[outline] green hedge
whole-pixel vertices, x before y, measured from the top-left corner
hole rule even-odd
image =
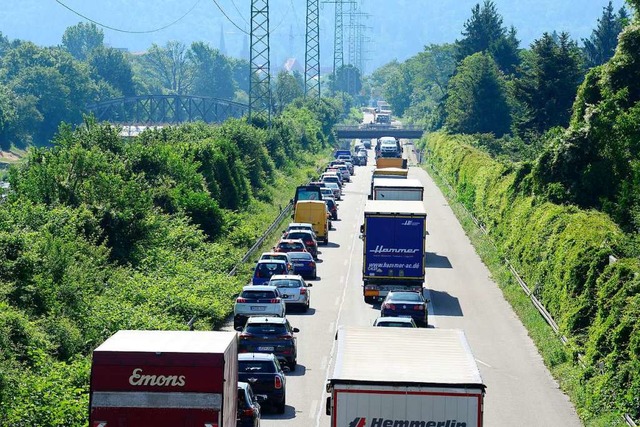
[[[562,334],[568,337],[579,353],[584,354],[587,367],[583,373],[587,411],[597,413],[614,407],[637,420],[640,416],[640,260],[623,259],[609,266],[609,256],[613,255],[623,235],[619,228],[604,214],[594,211],[584,211],[572,206],[555,205],[531,193],[530,165],[502,163],[471,147],[471,136],[453,136],[437,133],[426,136],[418,145],[427,151],[427,160],[454,189],[460,202],[484,225],[502,253],[515,265],[524,279],[558,324]]]

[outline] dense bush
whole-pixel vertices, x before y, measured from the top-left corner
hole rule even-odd
[[[330,138],[322,133],[321,117],[313,109],[288,109],[279,119],[280,132],[262,130],[235,119],[217,127],[194,124],[148,132],[133,140],[120,139],[118,129],[88,121],[78,130],[62,125],[51,149],[33,149],[25,162],[9,171],[12,193],[0,208],[0,424],[11,426],[86,426],[90,351],[119,329],[156,329],[185,330],[192,317],[198,330],[219,327],[232,311],[233,298],[247,278],[227,274],[281,209],[276,203],[288,202],[296,182],[305,182]],[[276,164],[266,143],[270,141],[282,148],[296,147]]]
[[[620,251],[622,232],[606,214],[550,203],[545,198],[532,194],[531,166],[498,162],[469,144],[471,137],[432,134],[420,142],[428,151],[428,160],[454,188],[460,201],[484,224],[502,253],[507,254],[534,292],[560,326],[562,334],[567,336],[586,357],[587,365],[583,378],[589,399],[585,403],[589,411],[596,413],[612,407],[640,419],[640,317],[640,263],[635,259],[623,259],[609,266],[609,256]]]

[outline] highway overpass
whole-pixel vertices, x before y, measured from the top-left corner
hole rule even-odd
[[[421,138],[425,130],[416,126],[389,126],[369,124],[371,125],[349,126],[335,126],[334,128],[337,139],[364,139],[379,138],[385,136],[391,136],[400,139],[417,139]]]

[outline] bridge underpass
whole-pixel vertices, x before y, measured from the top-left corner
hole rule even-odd
[[[385,136],[389,136],[401,139],[417,139],[421,138],[425,130],[416,126],[404,126],[400,127],[394,126],[365,125],[363,126],[335,126],[334,130],[338,139],[366,139],[379,138]]]

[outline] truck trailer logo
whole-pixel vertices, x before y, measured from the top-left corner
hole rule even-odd
[[[403,226],[417,226],[421,224],[421,222],[417,221],[407,220],[400,224]]]
[[[167,376],[163,375],[146,375],[142,374],[142,368],[137,368],[133,370],[132,374],[129,378],[129,384],[133,386],[150,386],[181,387],[185,386],[185,375],[171,375]]]
[[[382,245],[377,245],[374,249],[369,251],[375,254],[414,254],[421,249],[399,248],[387,248]]]
[[[467,422],[459,422],[455,420],[437,421],[409,420],[398,420],[379,418],[372,418],[371,422],[367,424],[367,419],[363,417],[357,417],[350,423],[348,427],[467,427]]]

